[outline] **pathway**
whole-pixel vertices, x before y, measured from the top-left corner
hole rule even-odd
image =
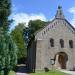
[[[21,65],[17,65],[16,74],[17,75],[31,75],[29,74],[28,73],[28,68],[27,70],[26,65],[22,64]]]
[[[31,74],[23,73],[16,73],[16,75],[29,75]]]
[[[64,70],[60,70],[60,71],[71,75],[75,75],[75,71],[70,71]]]

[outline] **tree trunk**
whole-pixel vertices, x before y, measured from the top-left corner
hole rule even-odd
[[[9,70],[6,68],[4,70],[4,75],[8,75]]]

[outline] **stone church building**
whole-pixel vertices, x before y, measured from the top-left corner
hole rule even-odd
[[[50,22],[51,23],[35,33],[35,37],[30,46],[28,50],[28,64],[27,64],[30,69],[30,70],[35,71],[45,70],[43,69],[46,68],[51,69],[53,64],[53,68],[58,69],[64,69],[71,70],[75,69],[75,28],[65,19],[62,9],[63,8],[59,6],[56,14],[54,19]]]

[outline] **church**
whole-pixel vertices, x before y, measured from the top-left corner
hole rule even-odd
[[[35,72],[36,71],[43,71],[45,68],[52,69],[52,67],[55,69],[59,69],[74,70],[75,68],[75,29],[66,19],[63,13],[62,8],[63,7],[59,6],[58,7],[55,17],[50,23],[50,24],[41,29],[34,34],[35,37],[30,46],[28,49],[28,64],[27,64],[30,70]]]

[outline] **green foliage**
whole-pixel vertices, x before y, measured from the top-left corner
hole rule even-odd
[[[5,74],[8,75],[6,73],[10,70],[12,70],[17,63],[17,49],[18,51],[17,47],[13,41],[10,35],[3,30],[3,28],[0,28],[0,73],[2,73],[1,75],[5,75]],[[3,73],[4,72],[4,74]]]
[[[40,20],[33,20],[35,21],[30,21],[27,28],[26,26],[25,28],[24,23],[19,23],[11,33],[13,39],[18,47],[19,51],[18,52],[18,59],[22,58],[27,56],[27,46],[30,40],[32,39],[35,32],[40,29],[47,25],[49,22],[45,22]],[[25,42],[24,40],[25,38]],[[23,35],[23,33],[24,33],[24,34]]]
[[[24,23],[19,23],[19,25],[17,25],[13,31],[11,33],[13,39],[18,47],[19,51],[18,52],[18,59],[22,58],[27,56],[27,49],[26,51],[25,43],[23,37],[23,33],[24,27],[25,29]]]
[[[8,29],[10,22],[8,19],[9,14],[10,16],[11,10],[10,12],[11,6],[11,0],[0,0],[0,27],[3,27],[5,29],[3,30],[8,30]]]
[[[28,26],[30,30],[30,36],[32,37],[35,32],[40,29],[47,25],[47,22],[46,22],[39,20],[33,20],[35,21],[30,21],[28,25]]]
[[[16,73],[14,71],[10,71],[8,75],[16,75]]]
[[[32,22],[32,19],[29,23],[27,28],[25,28],[24,33],[24,34],[26,45],[27,47],[30,43],[30,41],[34,39],[34,33],[48,24],[50,22],[46,22],[39,20],[33,20]]]
[[[0,0],[0,75],[7,75],[9,70],[13,69],[17,62],[17,51],[18,49],[16,45],[13,41],[11,36],[10,35],[7,31],[11,22],[12,21],[8,20],[9,14],[10,16],[11,10],[10,11],[11,7],[11,0]]]

